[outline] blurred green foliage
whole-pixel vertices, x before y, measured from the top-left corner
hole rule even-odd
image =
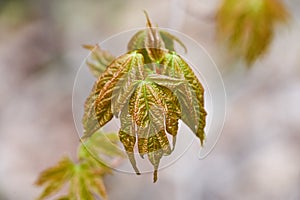
[[[274,28],[277,22],[285,22],[288,20],[289,16],[288,12],[280,0],[224,0],[217,12],[217,32],[220,39],[227,42],[230,51],[232,51],[239,57],[244,59],[248,65],[251,65],[254,61],[265,53],[270,45],[274,34]]]
[[[122,151],[117,147],[118,137],[116,134],[112,133],[105,134],[101,132],[96,132],[93,136],[82,142],[78,151],[78,161],[74,162],[70,158],[66,157],[62,158],[57,164],[43,171],[38,178],[36,185],[45,187],[38,200],[43,200],[57,193],[64,188],[64,187],[68,182],[68,194],[64,196],[57,198],[59,200],[93,200],[99,196],[107,200],[107,196],[103,178],[106,174],[111,173],[111,169],[109,166],[113,165],[113,160],[120,159],[123,157]],[[108,157],[112,160],[107,160]]]

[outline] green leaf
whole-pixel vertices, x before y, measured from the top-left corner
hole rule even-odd
[[[180,118],[180,106],[178,101],[172,92],[172,91],[165,87],[156,84],[156,83],[148,81],[141,81],[134,93],[132,95],[129,102],[127,110],[121,112],[121,128],[119,133],[120,139],[128,153],[129,158],[136,172],[139,173],[137,169],[134,157],[134,148],[136,141],[136,135],[138,139],[138,150],[142,158],[146,153],[154,168],[154,181],[157,181],[157,171],[161,157],[164,155],[168,155],[172,152],[165,130],[175,137],[178,130],[178,121]]]
[[[121,127],[119,131],[119,136],[120,140],[123,145],[128,156],[130,162],[136,173],[136,174],[140,175],[140,173],[136,165],[136,161],[134,155],[134,147],[136,143],[135,123],[133,120],[132,116],[129,113],[129,105],[127,104],[123,109],[121,113],[120,119],[121,121]]]
[[[91,51],[91,60],[87,60],[86,62],[92,74],[97,78],[101,75],[115,58],[112,54],[107,51],[102,50],[99,45],[94,45],[96,46],[90,45],[83,45],[83,47]]]
[[[103,182],[103,176],[112,171],[108,166],[111,166],[113,160],[107,160],[103,157],[116,159],[124,157],[122,151],[116,146],[119,142],[118,135],[115,133],[106,133],[98,132],[86,140],[80,145],[78,153],[78,161],[75,163],[68,158],[64,158],[54,166],[47,169],[42,172],[35,184],[39,186],[44,186],[45,188],[38,199],[42,200],[47,198],[61,190],[65,184],[69,182],[69,191],[68,195],[58,198],[58,200],[76,200],[85,199],[96,200],[99,196],[103,199],[107,199],[107,196],[105,186]]]
[[[175,51],[175,41],[184,49],[185,53],[187,52],[187,48],[186,47],[181,40],[180,40],[175,36],[165,31],[159,31],[161,37],[165,45],[165,48],[171,51]]]
[[[111,108],[111,101],[112,95],[114,88],[121,78],[125,78],[126,73],[130,70],[138,65],[141,61],[142,55],[135,52],[131,52],[131,53],[123,55],[113,61],[108,67],[103,74],[99,77],[92,90],[90,95],[87,99],[85,105],[85,110],[83,119],[84,131],[84,139],[90,136],[100,128],[112,119],[113,115]]]
[[[120,150],[118,144],[119,140],[118,135],[114,133],[109,133],[97,132],[91,136],[88,140],[83,141],[81,146],[79,147],[78,156],[79,160],[82,160],[87,162],[91,165],[97,167],[97,165],[101,165],[101,171],[102,169],[103,173],[109,173],[111,172],[110,163],[109,165],[110,160],[119,158],[123,158],[124,156],[123,152]]]
[[[58,162],[58,164],[42,172],[39,177],[35,184],[39,186],[44,186],[45,184],[45,188],[41,194],[38,198],[38,200],[43,200],[59,191],[72,176],[73,175],[73,171],[74,163],[68,158],[63,158],[62,160]]]
[[[154,82],[169,89],[173,90],[181,85],[186,83],[185,79],[181,78],[175,78],[173,77],[160,74],[151,74],[147,76],[146,80],[150,82]]]
[[[143,49],[145,48],[145,44],[146,32],[145,30],[141,30],[137,32],[130,40],[127,46],[128,51],[138,50]]]
[[[139,82],[140,81],[144,79],[144,75],[145,73],[143,69],[144,65],[144,60],[142,55],[141,54],[137,54],[136,60],[135,64],[134,62],[128,72],[121,77],[119,78],[118,82],[114,85],[112,97],[112,107],[112,111],[115,116],[119,116],[118,115],[123,108],[126,103],[128,103],[129,98],[136,88]]]
[[[150,58],[152,62],[156,62],[159,63],[162,59],[164,55],[164,50],[165,48],[164,43],[161,38],[157,28],[153,28],[150,20],[148,15],[146,11],[144,12],[147,20],[147,25],[145,41],[145,46],[147,53],[148,57]]]
[[[88,137],[111,120],[113,116],[120,117],[121,125],[119,132],[119,138],[125,149],[128,157],[136,173],[140,175],[134,155],[134,150],[136,145],[141,158],[147,155],[154,168],[154,183],[157,179],[157,172],[161,157],[171,154],[172,150],[167,134],[173,135],[173,150],[175,146],[176,137],[178,130],[178,122],[180,118],[200,139],[202,145],[205,138],[204,130],[206,117],[206,112],[204,108],[204,90],[201,84],[187,63],[178,55],[174,51],[174,41],[178,42],[184,49],[185,47],[176,37],[166,32],[153,28],[147,13],[145,13],[147,20],[147,29],[138,32],[133,36],[128,45],[129,52],[115,59],[100,76],[86,102],[83,122],[85,131],[84,138]],[[83,158],[88,157],[86,149],[83,149],[80,154]],[[100,163],[106,163],[99,158]],[[88,161],[94,166],[93,161]]]
[[[73,200],[71,198],[67,196],[62,196],[64,197],[60,197],[57,199],[55,200]]]
[[[289,17],[288,12],[283,4],[278,0],[246,0],[242,1],[236,0],[224,0],[217,12],[216,18],[217,22],[217,32],[220,40],[227,42],[231,52],[233,52],[239,57],[243,58],[248,65],[252,65],[254,61],[266,53],[273,38],[275,24],[279,22],[286,22]]]
[[[184,84],[182,84],[174,90],[174,92],[178,99],[181,106],[182,111],[181,115],[183,122],[189,126],[189,127],[196,135],[200,140],[202,146],[205,138],[204,130],[206,122],[206,112],[204,108],[204,91],[203,87],[188,64],[178,55],[174,52],[166,54],[162,64],[165,68],[162,74],[172,77],[177,78],[183,79],[187,82]]]
[[[90,184],[90,185],[95,193],[102,197],[103,199],[107,199],[108,198],[106,189],[104,183],[102,179],[91,179]]]
[[[176,42],[187,52],[186,46],[175,36],[165,31],[161,30],[157,28],[153,28],[151,22],[147,13],[145,11],[145,15],[147,20],[147,29],[138,31],[130,40],[127,46],[128,50],[129,51],[138,50],[142,51],[142,54],[147,57],[149,56],[152,62],[153,61],[160,61],[163,53],[164,53],[163,49],[166,49],[171,51],[175,51],[175,42]],[[147,49],[147,51],[144,50]]]
[[[89,200],[93,200],[94,199],[92,194],[89,189],[89,183],[88,185],[86,177],[81,177],[83,176],[79,177],[78,185],[77,187],[79,191],[79,197],[80,197],[79,199]]]

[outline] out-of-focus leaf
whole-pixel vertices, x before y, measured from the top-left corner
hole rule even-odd
[[[280,0],[246,0],[242,1],[236,0],[223,0],[216,17],[217,21],[217,32],[220,39],[227,41],[231,51],[234,51],[236,55],[244,59],[248,65],[251,65],[256,59],[265,54],[272,40],[274,33],[274,25],[279,22],[286,22],[289,15],[286,9]]]
[[[81,146],[80,147],[78,152],[78,156],[79,160],[84,160],[90,164],[95,166],[100,165],[105,171],[105,173],[110,173],[111,169],[109,165],[108,166],[109,160],[112,160],[116,158],[120,158],[124,157],[124,156],[123,152],[119,149],[118,144],[119,140],[118,135],[114,133],[109,133],[97,132],[91,136],[88,140],[83,141]]]
[[[60,197],[56,200],[73,200],[71,198],[67,196],[62,196],[64,197]]]
[[[165,31],[159,31],[161,37],[165,45],[165,48],[171,51],[175,51],[175,41],[183,48],[185,52],[187,52],[187,48],[186,47],[181,40],[180,40],[175,36]]]
[[[141,49],[145,49],[145,44],[146,32],[145,30],[141,30],[139,31],[132,37],[128,43],[127,47],[128,51],[138,50]]]
[[[97,78],[101,75],[115,58],[111,53],[100,48],[101,47],[97,44],[98,45],[83,45],[83,47],[91,51],[91,60],[87,60],[86,62],[92,74]]]
[[[39,186],[44,186],[45,184],[45,188],[37,200],[41,200],[45,199],[59,191],[65,184],[73,175],[73,173],[74,163],[68,158],[63,158],[62,160],[58,162],[58,164],[42,172],[39,177],[35,184]]]
[[[105,134],[98,132],[83,142],[79,148],[78,155],[79,159],[76,163],[65,157],[54,166],[42,172],[36,182],[36,185],[45,187],[45,188],[38,199],[43,200],[60,191],[66,183],[69,183],[69,194],[61,197],[56,200],[79,200],[84,199],[95,200],[99,197],[106,200],[107,196],[105,186],[103,182],[103,176],[106,174],[111,172],[109,160],[105,160],[104,157],[119,158],[123,158],[123,153],[115,146],[119,142],[118,135],[114,133]]]

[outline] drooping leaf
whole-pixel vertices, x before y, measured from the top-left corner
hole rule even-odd
[[[194,73],[187,63],[178,55],[174,52],[166,54],[162,64],[165,68],[162,74],[172,77],[177,78],[184,79],[187,83],[182,84],[174,90],[174,92],[178,99],[180,103],[182,112],[181,114],[183,122],[187,124],[189,127],[196,135],[200,139],[202,146],[205,138],[204,130],[206,122],[206,112],[204,108],[204,89],[203,87]]]
[[[94,46],[92,45],[83,45],[83,47],[91,51],[91,60],[87,60],[86,62],[92,74],[97,78],[101,75],[115,58],[111,53],[100,48],[100,47],[98,44]]]
[[[175,36],[169,33],[170,32],[163,31],[159,31],[161,37],[165,45],[165,48],[171,51],[175,51],[175,41],[184,49],[185,53],[187,52],[187,48],[186,47],[181,40],[180,40]]]
[[[90,95],[86,101],[85,106],[85,110],[83,119],[84,131],[84,138],[88,137],[99,129],[112,119],[113,115],[111,108],[111,101],[112,95],[114,88],[121,78],[125,78],[126,73],[130,70],[140,65],[143,59],[142,55],[133,51],[132,53],[123,55],[113,61],[107,68],[104,73],[100,76],[98,80],[95,84],[92,90]]]
[[[136,170],[136,164],[133,155],[133,150],[137,136],[138,146],[138,150],[142,158],[146,153],[154,168],[154,183],[157,179],[157,172],[160,160],[163,155],[169,155],[171,152],[171,148],[165,130],[175,138],[178,130],[178,121],[180,118],[180,107],[177,99],[172,92],[172,91],[165,87],[157,85],[156,83],[147,81],[141,81],[137,88],[130,98],[129,107],[129,111],[126,115],[126,119],[121,118],[121,132],[119,133],[121,136],[121,141],[126,149],[130,154],[130,159],[133,166]],[[136,124],[137,128],[134,127]]]
[[[145,14],[147,19],[147,29],[138,32],[133,36],[128,45],[129,52],[115,59],[98,79],[86,103],[83,121],[85,129],[85,137],[91,136],[94,132],[111,120],[113,116],[120,117],[121,126],[119,132],[119,138],[124,147],[130,161],[136,173],[140,175],[134,155],[134,151],[136,144],[139,153],[142,158],[145,154],[154,167],[154,183],[157,179],[157,171],[159,167],[160,160],[163,156],[171,154],[172,150],[167,134],[173,135],[173,150],[175,146],[176,137],[178,130],[178,122],[181,118],[199,138],[202,145],[205,137],[204,131],[206,114],[204,107],[204,89],[188,64],[175,52],[174,43],[177,42],[184,48],[186,47],[174,36],[166,32],[153,27],[146,12]]]
[[[81,144],[78,151],[78,162],[73,162],[68,158],[64,158],[54,166],[42,172],[35,184],[39,186],[44,186],[45,188],[38,199],[41,200],[48,198],[61,190],[65,185],[69,185],[68,195],[60,197],[56,200],[77,200],[86,199],[95,200],[100,197],[105,200],[107,199],[107,196],[105,186],[103,182],[103,176],[111,172],[111,169],[107,166],[111,166],[113,161],[104,159],[104,157],[110,157],[115,159],[123,157],[123,153],[115,146],[119,142],[117,134],[113,133],[105,134],[101,132],[98,132],[91,137],[90,137]]]
[[[58,162],[58,164],[42,172],[39,177],[35,184],[39,186],[44,186],[45,184],[45,188],[41,194],[38,198],[38,200],[42,200],[45,199],[59,191],[73,175],[73,171],[74,163],[68,158],[64,158]]]
[[[217,12],[216,21],[217,19],[217,30],[218,36],[222,41],[226,40],[231,51],[235,52],[236,55],[244,59],[249,66],[258,58],[266,53],[273,37],[275,24],[279,22],[286,22],[289,15],[286,9],[280,0],[246,0],[242,1],[236,0],[224,0]]]
[[[124,147],[132,166],[136,173],[136,174],[140,175],[140,173],[137,167],[136,162],[134,155],[134,147],[136,143],[136,137],[135,126],[136,126],[131,115],[129,113],[129,104],[126,104],[121,113],[120,119],[121,121],[121,127],[119,131],[119,136],[120,140]]]
[[[133,36],[132,37],[128,43],[127,47],[128,51],[138,50],[143,49],[145,49],[145,44],[146,32],[145,30],[141,30],[139,31]]]
[[[95,166],[100,165],[102,166],[106,173],[110,173],[111,169],[109,165],[108,166],[109,161],[114,159],[115,158],[120,158],[125,157],[123,153],[119,148],[118,144],[119,140],[118,135],[114,133],[110,133],[96,132],[87,140],[83,141],[78,151],[78,159],[80,160],[84,160],[90,164]]]

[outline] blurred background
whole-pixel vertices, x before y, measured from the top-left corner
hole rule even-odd
[[[154,24],[164,27],[176,29],[190,36],[203,45],[217,64],[224,80],[227,96],[227,114],[223,131],[218,143],[210,155],[202,161],[198,159],[199,144],[195,143],[175,164],[161,171],[158,183],[152,184],[152,174],[140,176],[116,173],[105,178],[108,193],[111,200],[165,199],[184,200],[204,199],[209,200],[261,200],[265,199],[284,200],[300,200],[300,63],[300,2],[296,0],[283,0],[291,16],[289,23],[276,28],[274,38],[268,52],[250,68],[237,59],[215,39],[215,13],[221,1],[217,0],[165,0],[161,1],[129,0],[88,0],[84,1],[74,0],[0,0],[0,157],[0,200],[31,200],[37,197],[42,188],[36,188],[33,184],[41,170],[55,164],[64,154],[75,158],[79,139],[74,126],[72,115],[72,90],[76,72],[88,52],[81,47],[82,44],[94,44],[104,40],[114,34],[130,29],[144,26],[145,22],[143,10],[147,10]]]

